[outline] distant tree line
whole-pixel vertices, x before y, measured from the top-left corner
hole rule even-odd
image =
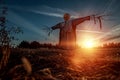
[[[112,43],[107,43],[103,44],[103,48],[120,48],[120,42],[116,43],[114,42],[110,42]]]
[[[21,43],[20,41],[20,45],[19,43],[17,47],[20,48],[27,48],[31,49],[44,48],[60,48],[59,45],[54,45],[50,43],[40,43],[36,41],[28,42],[30,41],[22,41]],[[103,44],[102,48],[120,48],[120,41],[119,43],[111,42],[112,43],[107,43]]]
[[[29,42],[27,41],[23,41],[16,47],[21,48],[27,48],[31,49],[44,48],[58,48],[59,46],[58,45],[54,45],[50,43],[40,43],[36,41]]]

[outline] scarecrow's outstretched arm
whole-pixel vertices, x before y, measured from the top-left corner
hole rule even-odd
[[[78,18],[73,20],[73,24],[76,25],[77,25],[87,20],[90,20],[90,16],[88,16],[86,17]]]
[[[59,25],[61,24],[60,23],[56,24],[56,25],[51,27],[52,29],[53,30],[58,29],[62,26]]]

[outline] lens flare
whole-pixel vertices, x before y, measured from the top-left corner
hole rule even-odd
[[[95,44],[93,40],[85,40],[82,45],[83,45],[84,48],[91,48],[95,47]]]

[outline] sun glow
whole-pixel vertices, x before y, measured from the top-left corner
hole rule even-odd
[[[95,44],[93,40],[85,40],[82,45],[84,48],[91,48],[95,47]]]
[[[90,33],[78,33],[77,38],[77,42],[76,42],[78,47],[83,48],[92,49],[90,48],[94,49],[92,48],[96,48],[100,46],[102,46],[100,45],[104,42],[102,40],[98,38],[100,36],[98,34]]]
[[[79,46],[83,48],[93,48],[98,46],[98,40],[95,40],[95,38],[91,36],[85,36],[81,39],[78,39],[77,43],[78,45]]]

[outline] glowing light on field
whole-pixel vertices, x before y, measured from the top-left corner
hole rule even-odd
[[[85,48],[89,49],[92,48],[92,49],[101,45],[100,43],[101,43],[99,39],[95,39],[100,35],[93,34],[95,33],[89,34],[91,33],[86,33],[82,34],[81,32],[80,37],[78,33],[77,40],[77,45],[81,47],[81,48]]]
[[[73,52],[75,53],[70,57],[70,59],[72,63],[71,65],[74,67],[79,67],[80,69],[80,65],[84,65],[85,64],[89,61],[95,61],[97,57],[96,50],[94,49],[87,49],[89,50],[83,49],[79,49]]]
[[[78,39],[77,43],[79,47],[80,46],[83,48],[93,48],[98,46],[99,45],[98,42],[100,41],[96,40],[95,39],[93,36],[86,36],[82,37],[82,39]]]
[[[82,45],[83,45],[84,48],[91,48],[95,47],[95,44],[93,40],[85,40]]]

